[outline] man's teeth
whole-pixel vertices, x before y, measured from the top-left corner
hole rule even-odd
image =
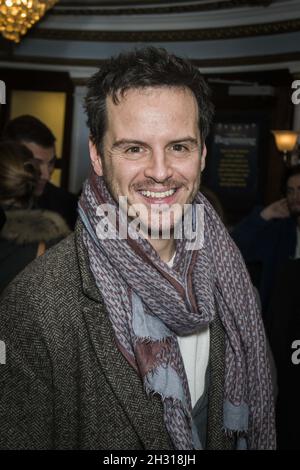
[[[156,198],[163,198],[168,197],[172,195],[176,192],[176,189],[170,189],[170,190],[163,192],[142,191],[141,192],[142,195],[147,197]]]

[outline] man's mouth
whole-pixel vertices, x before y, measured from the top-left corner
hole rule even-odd
[[[143,190],[139,192],[144,196],[144,197],[152,199],[165,199],[165,198],[173,196],[177,190],[177,188],[176,188],[165,191],[155,191]]]
[[[171,205],[175,203],[177,193],[180,189],[180,187],[174,187],[172,188],[158,188],[154,190],[154,188],[144,189],[139,189],[138,192],[142,197],[145,203],[153,205],[160,205],[164,204]]]

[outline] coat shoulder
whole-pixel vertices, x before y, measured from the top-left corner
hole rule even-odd
[[[80,307],[81,289],[81,283],[80,272],[77,257],[74,235],[72,234],[49,250],[42,256],[36,259],[25,268],[7,287],[3,292],[0,298],[0,308],[4,316],[6,311],[12,321],[12,317],[26,317],[28,320],[41,323],[55,320],[55,323],[69,321],[71,316],[75,318]]]
[[[20,290],[22,285],[28,289],[28,286],[32,291],[43,290],[45,294],[50,291],[55,295],[59,295],[59,290],[68,282],[69,289],[79,273],[74,236],[74,234],[72,234],[48,250],[43,256],[37,258],[24,269],[16,278],[12,284]]]

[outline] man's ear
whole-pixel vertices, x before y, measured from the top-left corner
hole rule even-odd
[[[206,145],[204,144],[201,157],[201,173],[204,170],[205,166],[207,151]]]
[[[101,158],[98,152],[94,143],[89,138],[89,149],[90,157],[93,168],[95,172],[98,176],[102,176],[103,175],[103,171]]]

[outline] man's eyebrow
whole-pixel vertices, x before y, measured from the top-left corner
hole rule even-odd
[[[121,147],[125,145],[131,144],[136,145],[148,145],[145,142],[137,140],[124,139],[120,139],[120,140],[115,141],[112,146],[112,148]]]
[[[130,144],[137,145],[147,145],[149,144],[139,140],[121,139],[113,143],[112,148],[120,147],[126,145]],[[189,142],[194,144],[198,144],[198,143],[197,139],[189,136],[188,136],[181,138],[168,142],[168,145],[173,144],[185,142]]]
[[[188,136],[186,137],[182,137],[184,138],[177,139],[173,141],[169,142],[169,146],[171,144],[175,144],[185,142],[189,142],[195,144],[199,145],[198,144],[198,140],[195,138]]]

